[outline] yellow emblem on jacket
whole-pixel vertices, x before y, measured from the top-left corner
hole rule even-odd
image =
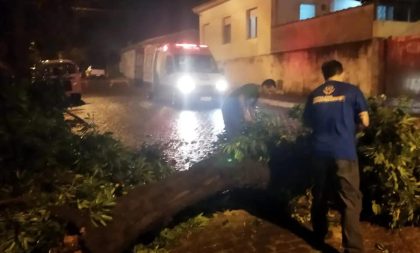
[[[323,89],[323,93],[328,96],[329,95],[333,94],[335,90],[335,87],[333,85],[329,85],[327,86]]]
[[[335,87],[332,85],[327,85],[323,90],[323,94],[324,92],[325,96],[320,96],[314,97],[313,102],[313,104],[325,103],[338,102],[343,102],[345,101],[345,97],[344,95],[340,96],[335,96],[331,95],[335,92]]]

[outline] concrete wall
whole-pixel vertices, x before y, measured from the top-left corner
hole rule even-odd
[[[366,95],[382,93],[382,87],[379,79],[381,68],[375,68],[374,65],[379,63],[380,42],[374,40],[370,41],[357,42],[327,47],[318,48],[254,57],[238,59],[224,62],[224,68],[227,76],[233,85],[243,84],[248,82],[261,83],[264,79],[271,78],[278,81],[284,93],[291,94],[305,94],[322,83],[323,79],[320,69],[323,62],[332,59],[336,59],[342,62],[347,73],[348,81],[360,87]]]
[[[409,22],[387,21],[375,21],[373,25],[373,36],[375,37],[386,38],[393,36],[419,35],[420,35],[420,21],[414,22]]]
[[[372,38],[372,28],[374,17],[374,5],[368,5],[366,6],[353,8],[306,20],[273,27],[272,30],[272,52],[285,52],[310,48],[326,46],[351,42],[362,41]]]
[[[215,57],[217,61],[268,54],[271,48],[270,32],[271,26],[271,0],[230,0],[200,13],[200,28],[202,43],[208,44],[210,49]],[[257,7],[258,25],[258,37],[254,39],[247,39],[247,10]],[[231,43],[225,44],[222,43],[223,34],[222,31],[223,18],[231,16]],[[202,28],[207,25],[205,36]]]
[[[135,79],[135,64],[136,52],[137,51],[134,49],[123,51],[120,57],[120,62],[119,67],[120,73],[121,73],[126,77],[130,79]]]

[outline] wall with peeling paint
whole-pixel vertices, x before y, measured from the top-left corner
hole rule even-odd
[[[323,62],[332,59],[336,59],[342,62],[347,73],[347,77],[348,81],[360,87],[363,92],[367,95],[382,93],[383,89],[380,78],[382,69],[379,58],[382,44],[382,40],[368,40],[370,41],[357,42],[325,47],[259,56],[226,61],[222,63],[223,67],[228,78],[234,86],[249,82],[260,83],[267,78],[271,78],[277,81],[280,90],[287,94],[306,94],[323,82],[323,78],[320,69]]]
[[[393,37],[388,39],[386,47],[387,55],[386,78],[386,93],[392,96],[405,96],[413,98],[420,102],[420,35],[416,36],[409,36]]]

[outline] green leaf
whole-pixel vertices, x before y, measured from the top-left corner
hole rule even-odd
[[[379,215],[381,212],[381,206],[375,203],[377,202],[373,201],[372,204],[372,210],[375,215]]]

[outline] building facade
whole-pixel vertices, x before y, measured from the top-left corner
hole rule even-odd
[[[200,39],[202,43],[208,44],[217,61],[224,69],[230,81],[235,85],[249,82],[260,83],[267,78],[276,79],[283,93],[304,94],[323,82],[320,70],[321,63],[332,58],[342,61],[348,73],[348,81],[358,85],[367,95],[374,95],[385,91],[387,40],[391,37],[420,34],[420,22],[413,19],[413,8],[399,8],[389,5],[373,4],[361,6],[359,1],[348,0],[211,0],[192,9],[200,17]]]

